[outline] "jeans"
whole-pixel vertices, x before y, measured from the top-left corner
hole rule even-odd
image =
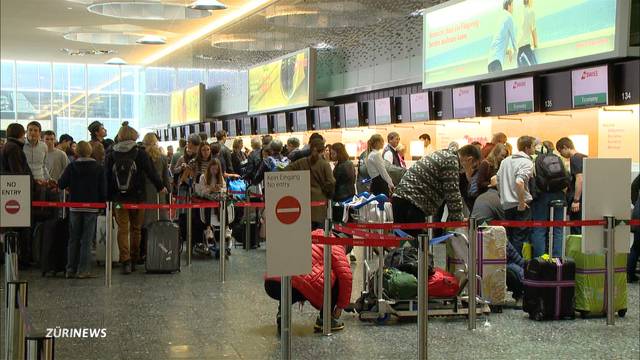
[[[70,240],[68,246],[68,259],[66,269],[69,274],[84,273],[89,271],[90,267],[92,242],[96,237],[97,213],[81,212],[70,212],[69,218],[70,224]]]
[[[522,254],[523,243],[529,242],[530,232],[530,228],[508,227],[507,232],[508,239],[521,256]],[[515,221],[527,221],[531,219],[531,211],[529,207],[523,211],[518,211],[517,207],[513,208],[507,209],[505,211],[505,219]]]
[[[540,192],[537,197],[533,202],[531,206],[533,220],[549,220],[550,216],[550,212],[549,203],[554,200],[564,200],[564,192]],[[536,227],[531,229],[531,241],[533,249],[533,257],[539,257],[546,253],[548,249],[548,239],[549,229],[544,227]],[[553,251],[553,257],[560,257],[562,252],[563,232],[563,227],[553,227],[553,234],[554,246]],[[554,210],[554,220],[563,220],[563,208],[557,206]]]
[[[394,217],[394,222],[399,223],[421,223],[426,221],[426,217],[423,211],[412,203],[412,202],[403,198],[393,197],[392,200],[392,205]],[[406,230],[405,232],[410,235],[417,239],[418,235],[426,232],[423,230]]]
[[[281,301],[281,284],[279,281],[268,279],[270,280],[265,280],[264,286],[268,296],[275,300]],[[339,293],[338,279],[336,279],[332,287],[331,302],[331,310],[335,309],[337,302],[338,293]],[[291,290],[292,300],[292,304],[305,301],[306,299],[303,294],[292,286]],[[320,311],[320,315],[322,317],[323,309],[319,309]]]
[[[632,279],[636,276],[635,274],[638,260],[640,255],[640,232],[634,232],[634,238],[633,243],[630,249],[627,260],[627,275],[628,279]]]
[[[120,255],[119,262],[124,263],[132,260],[133,262],[138,261],[140,249],[141,232],[144,219],[144,210],[138,209],[115,209],[115,216],[118,227],[117,237]]]

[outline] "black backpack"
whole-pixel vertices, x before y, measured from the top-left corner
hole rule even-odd
[[[114,163],[112,167],[113,174],[117,191],[122,195],[130,194],[135,187],[133,180],[135,177],[138,170],[137,167],[136,160],[138,153],[138,148],[137,147],[126,153],[114,152]]]
[[[541,153],[537,157],[535,161],[535,170],[536,174],[535,179],[536,185],[539,191],[548,192],[560,191],[568,187],[570,181],[570,177],[565,168],[563,160],[558,156],[553,153],[551,149],[543,146]]]

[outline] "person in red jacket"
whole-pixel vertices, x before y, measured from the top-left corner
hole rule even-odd
[[[323,246],[313,244],[312,249],[312,273],[292,277],[292,302],[310,301],[311,305],[321,311],[314,326],[315,331],[322,331],[322,318],[324,279],[323,264]],[[331,276],[332,290],[331,303],[332,315],[331,331],[338,331],[344,329],[344,323],[339,320],[343,309],[349,306],[352,288],[352,274],[350,264],[342,246],[332,246],[332,272]],[[280,277],[265,278],[265,290],[270,297],[280,301],[281,288]],[[278,311],[277,319],[278,333],[280,333],[280,312]],[[322,229],[317,233],[322,234]]]

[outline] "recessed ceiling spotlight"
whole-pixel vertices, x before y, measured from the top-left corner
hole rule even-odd
[[[149,45],[162,45],[166,44],[166,40],[164,37],[155,35],[146,35],[136,41],[138,44]]]
[[[223,10],[227,8],[227,6],[220,2],[216,0],[197,0],[187,6],[190,8],[196,10],[208,10],[212,11],[217,10]]]
[[[325,42],[321,42],[311,46],[314,47],[316,49],[332,49],[335,47]]]
[[[416,17],[420,17],[424,15],[426,9],[424,8],[413,11],[409,15],[409,17],[412,18]]]
[[[108,49],[78,49],[60,48],[59,50],[71,56],[83,56],[106,55],[118,53],[114,50]]]
[[[127,62],[121,58],[117,57],[115,57],[106,61],[105,64],[110,65],[127,65]]]
[[[71,7],[67,7],[67,10],[73,10],[73,8]]]

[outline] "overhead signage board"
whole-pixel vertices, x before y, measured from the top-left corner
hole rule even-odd
[[[541,99],[541,107],[544,112],[567,110],[572,108],[571,89],[571,73],[567,71],[562,72],[546,74],[539,77],[539,83]]]
[[[248,71],[248,98],[249,114],[263,113],[311,106],[314,100],[315,58],[315,49],[307,48],[252,67]]]
[[[380,98],[375,100],[375,125],[385,125],[391,123],[391,99],[387,97],[385,98]]]
[[[345,117],[346,127],[358,127],[360,124],[359,106],[358,103],[348,103],[344,105],[345,111]]]
[[[310,175],[309,171],[282,171],[265,173],[265,206],[267,249],[267,276],[290,276],[311,273],[311,255],[312,251],[311,234],[311,222]]]
[[[287,124],[287,118],[286,113],[278,113],[276,116],[276,132],[279,133],[284,133],[288,131]]]
[[[506,113],[510,114],[532,112],[534,111],[534,81],[533,77],[528,77],[526,78],[514,79],[505,81]]]
[[[608,66],[607,65],[597,67],[574,70],[572,72],[572,99],[574,108],[603,105],[607,105],[609,96],[609,87]]]
[[[332,127],[332,119],[331,108],[328,106],[324,107],[322,107],[318,109],[319,122],[319,129],[331,129]]]
[[[496,116],[505,115],[506,113],[505,86],[503,81],[496,82],[488,83],[480,85],[481,112],[483,116]]]
[[[569,0],[565,1],[549,0],[520,1],[486,0],[453,0],[440,5],[427,8],[424,15],[423,36],[423,88],[431,88],[512,75],[520,73],[544,70],[605,59],[626,56],[628,49],[630,0]]]
[[[461,87],[453,89],[453,118],[467,118],[476,116],[477,104],[475,89],[474,84],[469,86]]]
[[[0,175],[0,228],[15,227],[31,227],[31,181],[29,175]]]

